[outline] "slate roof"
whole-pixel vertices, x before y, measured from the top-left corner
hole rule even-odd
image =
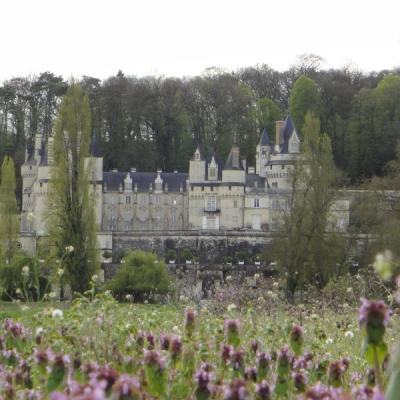
[[[256,174],[246,174],[246,186],[253,188],[255,187],[255,183],[257,182],[258,188],[264,188],[265,182],[265,178],[260,176]]]
[[[260,146],[267,146],[271,145],[271,144],[268,132],[266,128],[264,128],[261,135],[259,143]]]
[[[243,170],[243,168],[241,164],[240,155],[238,145],[234,144],[231,149],[224,167],[225,170]],[[239,159],[235,160],[234,152],[238,151],[238,158]]]
[[[182,184],[184,192],[186,189],[186,181],[188,178],[188,173],[182,173],[166,172],[164,173],[160,173],[161,178],[163,181],[163,189],[165,188],[165,184],[168,183],[168,192],[179,192]],[[132,188],[134,188],[136,183],[139,191],[144,192],[148,192],[151,184],[152,184],[154,190],[154,182],[157,176],[157,172],[129,172],[132,179]],[[119,172],[109,171],[107,172],[103,172],[103,181],[106,186],[107,191],[118,191],[121,183],[123,188],[125,178],[128,172]]]
[[[281,153],[288,153],[289,140],[293,133],[295,129],[293,122],[290,116],[287,116],[281,131],[281,139],[283,139],[283,145],[282,143]]]
[[[100,157],[102,156],[101,151],[96,134],[93,134],[91,141],[90,152],[91,156],[94,157]]]

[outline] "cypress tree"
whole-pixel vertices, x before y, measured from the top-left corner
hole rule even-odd
[[[51,192],[49,199],[49,231],[57,252],[56,256],[61,258],[63,266],[66,272],[66,279],[70,283],[72,291],[81,293],[88,289],[91,277],[97,271],[98,263],[96,240],[95,205],[94,192],[90,190],[89,177],[91,173],[91,165],[89,160],[90,136],[90,112],[88,98],[82,88],[76,83],[72,82],[61,104],[59,114],[55,124],[54,145],[54,167],[52,171]]]

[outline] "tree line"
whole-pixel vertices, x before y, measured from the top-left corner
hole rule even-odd
[[[331,140],[334,160],[352,185],[374,175],[383,175],[386,163],[395,158],[395,151],[400,132],[400,70],[383,71],[366,73],[349,68],[324,70],[320,68],[320,58],[316,56],[304,56],[289,70],[281,72],[264,65],[249,67],[233,72],[210,68],[203,75],[190,78],[138,77],[126,75],[121,71],[103,81],[94,77],[84,76],[79,82],[88,95],[90,105],[92,133],[96,134],[99,145],[105,158],[105,168],[125,170],[133,166],[139,170],[152,171],[157,169],[186,171],[195,146],[199,143],[207,154],[215,150],[224,160],[234,140],[238,143],[250,166],[254,161],[254,150],[262,128],[267,127],[274,138],[274,121],[290,113],[298,129],[302,129],[306,112],[310,110],[321,120],[321,131],[327,133]],[[18,77],[7,80],[0,88],[0,160],[6,155],[13,156],[18,171],[25,158],[25,148],[33,145],[33,136],[37,131],[46,137],[51,134],[60,103],[68,87],[68,81],[48,71],[37,76]],[[16,185],[20,189],[20,177]]]

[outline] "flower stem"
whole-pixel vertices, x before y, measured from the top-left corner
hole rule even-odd
[[[381,367],[380,367],[378,355],[377,350],[377,346],[374,345],[373,348],[374,363],[374,367],[375,375],[379,390],[382,391],[383,391],[383,381],[381,371]]]

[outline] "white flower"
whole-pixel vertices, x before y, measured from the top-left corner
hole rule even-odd
[[[55,309],[53,310],[52,311],[52,317],[55,318],[63,317],[63,311],[59,309]]]
[[[179,299],[179,303],[180,302],[184,303],[188,301],[187,297],[183,295],[180,295]]]
[[[38,327],[36,330],[36,336],[39,336],[43,334],[44,332],[44,328],[42,327]]]
[[[30,308],[28,306],[24,305],[21,306],[21,311],[26,311]]]
[[[273,283],[273,287],[278,287],[279,286],[279,282],[274,281],[276,282]]]
[[[74,247],[71,245],[65,247],[65,252],[68,253],[72,253],[74,251]]]
[[[237,307],[234,303],[230,303],[232,304],[229,304],[227,308],[228,312],[230,312],[236,309]]]
[[[232,276],[230,275],[229,274],[226,278],[226,281],[231,281],[232,280]]]
[[[264,299],[261,295],[260,298],[259,296],[257,300],[258,302],[259,303],[263,303],[264,301]]]
[[[107,290],[103,293],[107,296],[111,296],[111,290]]]
[[[50,299],[54,299],[56,297],[56,293],[53,291],[51,291],[48,295],[48,296]]]
[[[96,274],[94,274],[91,278],[92,282],[97,282],[99,279],[98,275]]]
[[[346,331],[344,335],[345,335],[346,338],[352,339],[354,337],[354,333],[351,331]]]
[[[171,329],[175,332],[179,332],[179,330],[178,326],[175,326]]]
[[[127,294],[125,297],[127,301],[131,301],[132,299],[132,295],[131,294]]]
[[[352,287],[348,287],[346,290],[347,293],[352,293],[353,292],[353,288]]]
[[[22,294],[22,292],[20,288],[17,288],[16,290],[16,294]]]
[[[255,273],[254,275],[254,279],[259,279],[260,278],[260,274],[259,273]]]
[[[64,273],[64,270],[62,268],[58,268],[58,269],[57,273],[60,278]]]
[[[328,345],[333,344],[333,339],[329,337],[326,339],[326,344]]]
[[[29,276],[29,272],[30,272],[29,266],[25,265],[22,269],[22,276],[27,277]]]

